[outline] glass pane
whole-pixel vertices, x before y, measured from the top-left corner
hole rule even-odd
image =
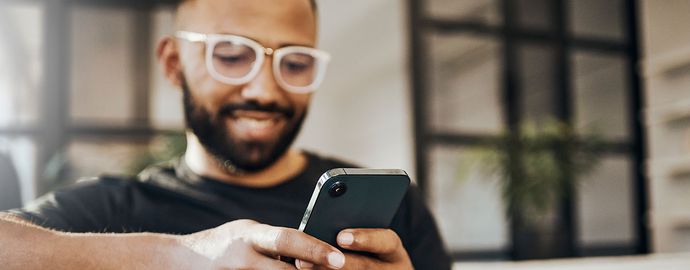
[[[431,150],[430,185],[432,194],[431,207],[438,221],[441,232],[450,250],[455,251],[492,250],[497,251],[505,249],[509,241],[508,224],[498,188],[498,176],[486,174],[480,165],[478,156],[474,148],[450,148],[436,147]]]
[[[35,191],[37,150],[36,143],[28,137],[0,137],[0,210],[18,207],[18,203],[26,203],[32,200],[36,197]]]
[[[595,53],[580,51],[575,53],[572,59],[574,72],[573,76],[575,120],[578,133],[582,134],[594,132],[608,139],[626,140],[630,138],[629,96],[627,70],[625,58],[620,55]]]
[[[553,5],[556,1],[548,0],[518,0],[514,2],[516,10],[516,20],[519,26],[526,29],[545,30],[549,31],[554,29],[555,24],[554,15],[554,9]]]
[[[35,5],[6,4],[0,4],[0,126],[23,126],[30,125],[36,122],[40,112],[39,95],[42,77],[41,73],[43,64],[42,53],[42,38],[43,24],[42,20],[43,10],[41,6]]]
[[[484,23],[488,25],[497,25],[502,23],[502,17],[500,11],[500,0],[430,0],[426,1],[425,0],[427,15],[433,18],[469,21]]]
[[[503,124],[501,105],[501,48],[497,40],[467,35],[432,35],[428,40],[430,44],[431,71],[429,75],[431,80],[431,91],[427,106],[429,108],[431,127],[438,132],[458,132],[496,134],[502,130]]]
[[[632,163],[630,159],[624,156],[603,158],[599,165],[591,174],[586,176],[577,194],[578,226],[579,230],[578,237],[581,246],[585,248],[591,247],[622,246],[634,243],[633,219],[634,211],[632,172]]]
[[[157,63],[153,52],[151,58],[150,72],[151,76],[151,96],[150,115],[151,123],[153,127],[175,129],[184,127],[182,101],[182,91],[175,87],[164,77],[163,73]],[[154,11],[153,18],[153,37],[151,40],[150,48],[156,48],[157,42],[167,35],[174,32],[174,9],[170,8],[159,8]]]
[[[135,85],[134,50],[134,12],[123,9],[109,9],[77,6],[71,11],[72,45],[71,54],[72,60],[70,106],[72,121],[77,123],[124,124],[135,118],[134,111],[134,89]]]
[[[521,97],[520,104],[523,116],[523,122],[538,124],[543,124],[546,120],[554,118],[557,109],[556,96],[557,84],[555,71],[557,70],[555,63],[555,50],[551,47],[547,45],[525,43],[520,45],[517,52],[518,62],[518,79],[521,92]]]
[[[602,38],[612,40],[624,40],[625,36],[625,1],[621,0],[608,0],[604,1],[598,0],[569,0],[567,5],[569,13],[569,19],[570,31],[577,37],[591,37]]]

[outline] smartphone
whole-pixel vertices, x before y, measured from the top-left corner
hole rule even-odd
[[[337,168],[325,172],[320,178],[312,195],[299,227],[299,230],[337,247],[336,238],[340,231],[347,228],[388,228],[401,203],[410,183],[410,179],[405,171],[396,169],[369,169]]]

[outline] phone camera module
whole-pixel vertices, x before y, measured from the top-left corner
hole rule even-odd
[[[330,193],[331,197],[337,197],[341,196],[346,193],[347,189],[347,186],[342,182],[337,182],[332,185],[331,186],[329,190],[329,195]]]

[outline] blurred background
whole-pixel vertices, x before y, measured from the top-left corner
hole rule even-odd
[[[447,245],[456,261],[471,262],[690,252],[690,131],[690,0],[371,0],[319,0],[320,47],[334,55],[327,77],[315,98],[297,146],[325,155],[339,157],[370,167],[393,167],[406,169],[421,188],[438,222]],[[44,193],[82,177],[110,173],[133,174],[148,163],[178,155],[183,147],[181,93],[164,79],[155,61],[154,48],[160,38],[173,32],[173,0],[0,0],[0,210],[18,207]]]

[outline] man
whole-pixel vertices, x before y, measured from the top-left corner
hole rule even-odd
[[[444,250],[432,217],[413,189],[409,191],[393,221],[392,229],[346,229],[338,234],[338,244],[343,251],[296,230],[319,175],[328,169],[352,165],[289,148],[306,114],[312,92],[323,77],[329,54],[315,49],[317,27],[315,3],[305,0],[188,0],[178,6],[177,35],[161,41],[157,51],[158,58],[166,77],[183,90],[188,145],[183,159],[145,170],[134,179],[107,177],[81,182],[69,188],[46,195],[30,206],[4,214],[0,221],[0,257],[3,269],[113,269],[359,269],[450,269],[450,261]],[[294,265],[281,261],[281,257],[296,258]]]

